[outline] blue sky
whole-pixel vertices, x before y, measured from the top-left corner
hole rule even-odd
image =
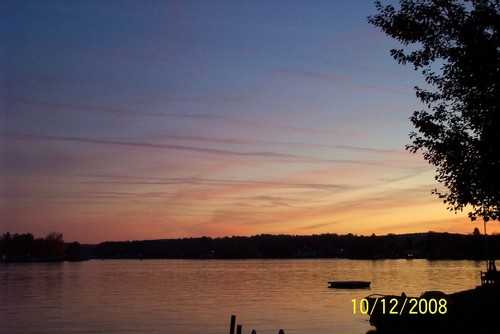
[[[334,233],[378,234],[429,231],[471,232],[476,225],[467,221],[466,214],[452,214],[430,191],[439,186],[434,180],[434,169],[419,156],[404,151],[412,127],[409,118],[413,110],[424,108],[415,97],[413,87],[423,82],[417,73],[394,62],[388,51],[399,45],[367,23],[366,16],[376,13],[372,1],[3,1],[1,12],[2,105],[0,143],[2,158],[0,224],[5,231],[43,235],[55,230],[64,233],[66,241],[77,240],[82,242],[200,236],[251,235],[263,233],[307,234]]]

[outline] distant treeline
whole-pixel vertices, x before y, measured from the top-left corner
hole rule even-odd
[[[391,234],[383,236],[366,236],[327,234],[307,236],[277,235],[260,235],[248,237],[236,237],[213,238],[208,237],[175,239],[138,241],[103,242],[90,249],[93,257],[105,259],[115,258],[154,259],[222,259],[280,258],[343,258],[358,259],[403,258],[452,259],[470,259],[479,260],[485,258],[485,237],[477,233],[470,235],[428,232],[424,233],[399,235]],[[496,258],[500,257],[500,235],[488,236],[489,255]]]
[[[283,235],[270,235],[266,234],[247,237],[238,236],[218,238],[207,237],[157,240],[105,242],[95,245],[81,245],[77,242],[65,244],[60,233],[52,232],[44,238],[35,239],[32,234],[2,234],[0,241],[0,260],[11,262],[32,261],[60,261],[65,260],[76,261],[90,258],[111,259],[217,259],[322,258],[378,259],[416,258],[437,259],[463,259],[480,260],[485,258],[485,236],[476,231],[470,235],[431,232],[399,235],[391,234],[383,236],[367,236],[328,234],[305,236]],[[489,257],[500,258],[500,234],[487,236]]]
[[[33,234],[29,233],[23,234],[11,234],[7,232],[0,237],[0,261],[9,262],[54,262],[66,260],[76,261],[86,259],[86,253],[83,247],[77,242],[66,244],[63,239],[63,234],[56,232],[51,232],[44,238],[35,238]]]

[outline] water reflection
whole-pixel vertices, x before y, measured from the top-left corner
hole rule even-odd
[[[404,291],[409,295],[417,295],[426,290],[438,289],[448,293],[478,285],[479,266],[473,261],[452,261],[430,262],[426,260],[402,260],[358,261],[334,259],[311,259],[307,260],[147,260],[142,261],[126,260],[89,261],[80,263],[28,264],[0,264],[0,304],[2,333],[39,333],[41,328],[48,333],[168,333],[185,334],[199,332],[211,334],[228,332],[230,314],[239,314],[245,333],[255,329],[258,334],[275,333],[282,327],[286,334],[319,334],[366,333],[372,329],[367,315],[353,314],[352,299],[361,299],[372,293],[400,293]],[[364,280],[372,282],[371,290],[329,290],[327,282],[333,280]],[[437,278],[428,272],[441,271]]]

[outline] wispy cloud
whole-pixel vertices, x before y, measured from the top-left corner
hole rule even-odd
[[[359,187],[346,184],[314,183],[287,182],[254,180],[240,180],[199,178],[195,177],[183,178],[155,177],[121,175],[96,175],[91,174],[87,175],[80,175],[85,179],[77,181],[77,183],[111,184],[148,185],[199,185],[215,187],[233,187],[241,189],[243,188],[276,189],[282,188],[293,189],[313,189],[318,190],[333,191],[349,189],[355,189]],[[273,198],[278,199],[277,197],[270,197],[262,195],[254,198],[260,200]]]
[[[99,106],[93,106],[77,104],[73,104],[35,100],[22,99],[18,98],[6,98],[5,101],[7,112],[19,111],[20,109],[35,108],[42,108],[62,111],[65,112],[79,112],[105,114],[115,115],[121,117],[154,117],[177,118],[186,118],[204,120],[223,120],[228,119],[223,116],[212,114],[179,113],[159,112],[152,112],[137,110]]]
[[[213,137],[203,136],[181,135],[160,135],[158,136],[149,137],[148,139],[155,141],[171,140],[178,141],[190,141],[206,143],[213,143],[231,145],[261,145],[284,146],[295,148],[316,148],[335,149],[371,153],[383,154],[401,156],[407,156],[411,155],[407,151],[375,148],[350,145],[317,143],[311,142],[292,142],[276,141],[252,139],[248,139],[233,137]]]
[[[269,159],[291,159],[295,161],[310,161],[315,159],[301,157],[293,155],[269,152],[240,152],[216,149],[188,146],[150,143],[140,142],[122,141],[80,137],[58,136],[19,134],[6,133],[8,134],[2,134],[3,139],[20,140],[41,140],[60,141],[77,142],[91,144],[113,145],[155,149],[176,150],[186,151],[211,154],[221,156],[229,156],[242,157],[240,156]]]
[[[275,160],[293,162],[304,162],[315,163],[322,162],[384,166],[386,164],[375,161],[368,161],[348,159],[333,159],[319,158],[308,156],[302,156],[291,154],[264,151],[262,152],[246,152],[234,151],[210,148],[180,145],[140,142],[124,140],[116,140],[86,137],[56,136],[10,133],[5,133],[0,135],[4,140],[30,141],[45,140],[52,141],[75,142],[90,144],[105,145],[124,146],[151,149],[174,150],[208,154],[216,156],[237,157],[243,157]]]
[[[273,68],[264,68],[264,70],[276,73],[278,74],[294,76],[302,78],[332,82],[344,82],[350,79],[347,77],[334,74],[328,74],[324,72],[320,72],[308,70],[298,69],[294,69],[282,67],[277,67]]]
[[[303,230],[308,231],[312,230],[323,229],[327,227],[331,227],[339,224],[342,221],[334,221],[330,222],[316,224],[306,225],[300,228]]]

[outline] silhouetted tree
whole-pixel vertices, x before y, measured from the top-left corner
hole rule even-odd
[[[0,260],[12,262],[41,261],[62,261],[64,254],[64,247],[65,247],[62,234],[57,232],[50,233],[44,238],[39,238],[35,239],[31,233],[21,234],[17,234],[12,235],[8,232],[0,236]]]
[[[431,259],[480,259],[484,257],[484,247],[481,236],[430,232],[405,235],[390,234],[383,236],[364,236],[327,234],[307,236],[275,235],[238,236],[217,238],[213,239],[209,237],[136,241],[104,242],[86,249],[88,254],[94,253],[100,258],[120,258],[124,259],[153,258],[168,258],[201,259],[213,258],[224,259],[327,257],[334,257],[358,259],[397,258],[406,257],[406,251],[411,250],[419,257],[425,257]],[[496,257],[500,256],[500,235],[490,235],[491,254]],[[67,249],[72,245],[68,244]]]
[[[469,217],[472,221],[481,216],[485,221],[499,219],[500,187],[500,113],[499,74],[500,54],[500,1],[494,0],[400,0],[400,8],[396,9],[391,5],[383,6],[379,0],[375,2],[378,14],[368,18],[370,23],[381,28],[383,32],[401,42],[407,49],[390,50],[392,55],[401,65],[412,64],[416,70],[420,70],[430,88],[416,88],[416,95],[429,109],[414,112],[411,120],[418,132],[412,132],[409,137],[414,141],[405,147],[412,152],[423,151],[424,159],[437,167],[435,178],[448,189],[443,192],[434,188],[433,192],[447,204],[449,210],[457,212],[470,205]]]
[[[45,260],[52,261],[59,261],[63,259],[64,255],[64,244],[63,235],[58,232],[51,232],[45,237],[44,242],[45,256]]]
[[[8,260],[12,257],[13,247],[13,243],[11,234],[8,232],[3,234],[0,240],[0,259],[3,260]]]

